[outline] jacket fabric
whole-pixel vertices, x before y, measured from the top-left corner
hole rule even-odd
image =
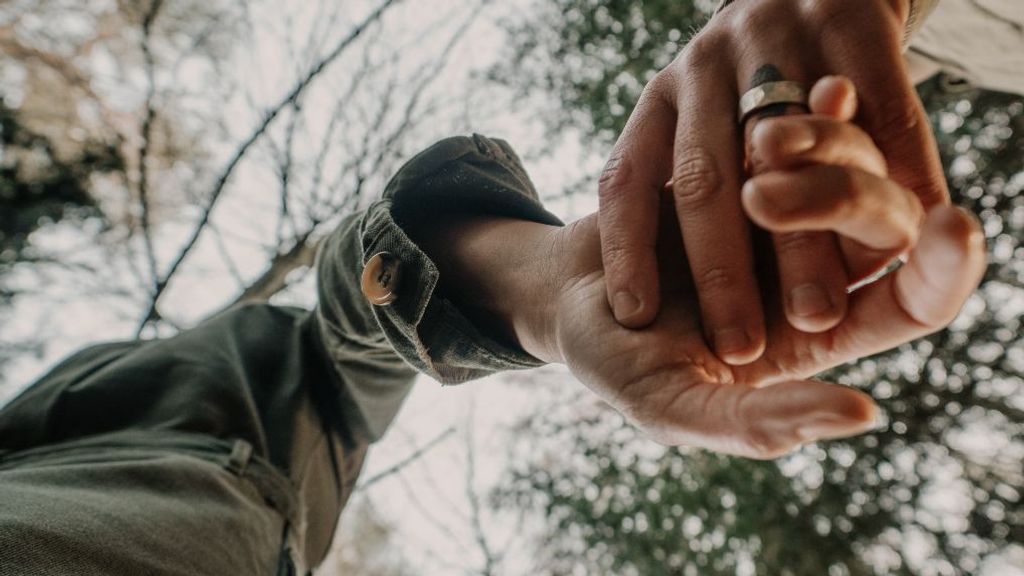
[[[171,338],[98,345],[69,357],[0,410],[0,575],[100,574],[197,575],[306,573],[326,557],[341,510],[353,489],[368,445],[385,433],[419,371],[450,385],[504,370],[539,366],[541,361],[490,339],[486,326],[473,326],[453,304],[433,295],[439,274],[435,264],[404,234],[402,226],[439,209],[511,217],[558,225],[560,220],[544,210],[518,158],[506,143],[476,135],[443,140],[412,159],[394,176],[378,202],[344,218],[324,244],[318,257],[318,305],[314,311],[260,304],[237,306]],[[403,274],[396,300],[388,306],[370,306],[359,287],[364,264],[381,250],[397,257]]]

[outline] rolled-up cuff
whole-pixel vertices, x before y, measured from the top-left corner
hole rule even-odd
[[[364,263],[377,253],[386,252],[398,259],[402,277],[396,300],[390,305],[373,307],[373,313],[389,343],[402,358],[420,372],[428,375],[445,384],[454,384],[485,376],[498,371],[539,366],[541,362],[519,350],[513,349],[496,342],[475,326],[449,301],[434,294],[439,278],[439,273],[434,263],[407,235],[394,218],[392,202],[385,200],[373,206],[367,216],[367,226],[363,233]]]
[[[544,209],[518,158],[505,142],[475,135],[443,140],[415,157],[396,174],[387,187],[383,199],[368,209],[361,231],[363,265],[376,254],[386,252],[398,259],[402,274],[395,301],[387,306],[373,306],[373,314],[392,347],[411,366],[445,384],[460,383],[504,370],[538,367],[542,362],[521,350],[504,345],[489,336],[487,326],[476,326],[451,302],[434,294],[440,275],[434,263],[408,236],[402,228],[425,218],[436,219],[437,215],[453,213],[499,216],[561,226],[561,221]]]

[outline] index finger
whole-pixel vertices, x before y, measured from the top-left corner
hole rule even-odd
[[[599,223],[603,265],[606,276],[607,296],[617,321],[625,327],[640,328],[654,320],[660,305],[660,295],[656,253],[660,196],[662,188],[671,175],[671,158],[676,112],[665,92],[670,91],[664,85],[671,81],[662,73],[646,87],[617,142],[599,181]]]

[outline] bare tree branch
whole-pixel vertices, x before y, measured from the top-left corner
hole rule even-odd
[[[116,131],[118,124],[115,113],[106,105],[104,101],[93,89],[89,78],[73,65],[70,58],[55,53],[47,52],[20,42],[11,26],[0,27],[0,50],[16,61],[36,61],[56,73],[71,87],[81,91],[91,102],[95,104],[107,123],[115,132],[115,136],[119,141],[123,139],[123,134]],[[93,40],[97,41],[108,39],[107,33],[102,31]]]
[[[208,225],[208,229],[211,233],[215,241],[215,244],[229,273],[243,291],[246,287],[245,281],[229,251],[219,228],[212,223]]]
[[[454,426],[448,428],[436,437],[415,451],[405,458],[399,461],[377,474],[360,483],[353,491],[362,491],[367,489],[378,482],[398,472],[421,457],[450,436],[455,430]]]
[[[448,500],[443,498],[443,492],[438,488],[436,480],[432,474],[424,473],[421,478],[417,478],[417,482],[415,486],[410,482],[405,474],[399,473],[395,476],[401,484],[410,503],[433,528],[445,536],[464,553],[468,555],[472,555],[472,550],[452,528],[449,524],[441,520],[424,504],[424,500],[429,499],[438,509],[448,507],[447,511],[453,512],[457,511]],[[426,499],[417,494],[417,489],[423,486],[422,478],[427,478],[431,480],[432,493]],[[468,569],[468,566],[462,566],[463,569]]]
[[[286,252],[274,256],[268,268],[238,296],[231,306],[253,302],[265,302],[272,296],[287,287],[287,277],[295,270],[313,265],[316,253],[322,239],[311,239],[308,234],[297,239],[294,245]]]
[[[264,135],[280,112],[295,102],[329,65],[344,53],[363,33],[372,24],[381,18],[387,10],[402,0],[385,0],[362,21],[325,56],[318,61],[281,101],[270,109],[246,140],[242,142],[220,173],[206,201],[194,230],[165,274],[157,280],[150,305],[137,330],[137,336],[152,321],[157,319],[157,305],[168,284],[193,249],[204,230],[216,205],[233,173],[250,148]]]
[[[321,203],[321,190],[324,174],[324,168],[331,143],[338,128],[344,111],[348,106],[351,99],[372,67],[369,51],[365,51],[362,65],[351,78],[348,89],[344,95],[337,100],[326,129],[314,164],[309,204],[306,209],[308,213],[315,214]]]
[[[501,558],[493,551],[484,532],[480,502],[475,489],[475,478],[476,470],[474,436],[473,437],[475,406],[475,402],[470,404],[470,408],[467,419],[465,439],[467,464],[466,469],[466,494],[470,506],[472,527],[476,541],[484,558],[484,566],[481,572],[484,576],[492,576],[495,572],[497,566]]]
[[[152,145],[152,132],[157,113],[155,104],[156,96],[155,60],[152,52],[151,41],[153,24],[163,4],[163,0],[152,0],[149,9],[145,15],[142,24],[141,50],[144,58],[144,65],[147,82],[147,90],[145,102],[145,115],[141,128],[141,140],[138,153],[139,171],[137,192],[141,209],[140,221],[145,253],[149,267],[151,281],[154,282],[154,292],[157,288],[155,284],[158,279],[158,266],[153,242],[150,219],[151,213],[149,198],[148,164]]]

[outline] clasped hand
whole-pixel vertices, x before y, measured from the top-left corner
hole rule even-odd
[[[760,173],[745,184],[742,197],[745,214],[768,233],[798,235],[829,231],[839,234],[843,265],[849,269],[878,264],[906,252],[906,264],[896,272],[850,294],[842,317],[824,329],[797,329],[789,319],[780,295],[774,243],[764,238],[757,244],[766,257],[758,266],[767,337],[763,353],[753,362],[737,366],[723,361],[712,350],[702,326],[700,303],[693,276],[678,248],[682,242],[670,195],[663,198],[657,241],[662,308],[652,323],[641,330],[621,327],[607,301],[597,218],[585,218],[562,230],[558,250],[573,254],[559,291],[554,344],[537,351],[557,355],[575,375],[651,437],[664,444],[695,446],[748,457],[771,459],[805,442],[857,434],[874,426],[877,410],[869,396],[847,387],[805,379],[832,366],[887,349],[937,330],[950,323],[981,278],[985,262],[982,232],[973,217],[958,209],[940,205],[925,213],[916,195],[888,177],[885,160],[870,138],[850,121],[856,107],[853,87],[846,79],[828,78],[818,82],[811,94],[811,114],[761,120],[751,135],[751,161]]]
[[[885,159],[870,138],[850,121],[857,109],[853,87],[845,78],[823,78],[810,93],[811,113],[760,120],[749,136],[749,163],[758,173],[742,187],[743,214],[763,229],[755,247],[761,252],[755,281],[767,338],[756,359],[742,364],[725,362],[711,346],[692,259],[680,249],[686,234],[680,232],[672,191],[663,192],[653,239],[658,259],[660,309],[651,323],[640,329],[621,326],[609,305],[607,263],[601,260],[606,221],[595,214],[560,228],[517,219],[451,214],[418,219],[419,225],[407,230],[441,269],[440,295],[455,301],[459,309],[496,339],[519,347],[543,361],[565,363],[576,377],[656,441],[757,458],[773,458],[809,441],[857,434],[874,426],[877,408],[860,390],[806,379],[843,362],[882,351],[937,330],[950,323],[982,277],[985,261],[983,239],[978,223],[965,212],[942,204],[925,211],[918,196],[889,177]],[[907,263],[897,271],[848,295],[841,316],[821,324],[813,313],[794,323],[780,288],[787,263],[777,238],[791,238],[782,249],[800,249],[802,238],[823,233],[838,234],[836,266],[865,273],[905,253]],[[725,243],[732,231],[722,228],[718,238]]]

